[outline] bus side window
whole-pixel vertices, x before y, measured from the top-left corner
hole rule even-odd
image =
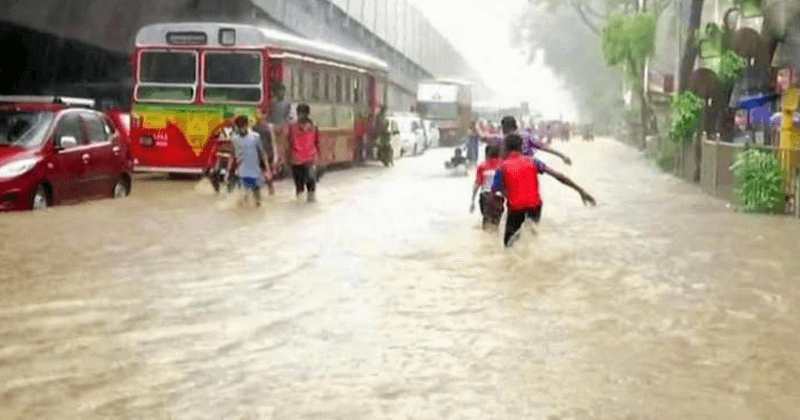
[[[336,103],[336,87],[335,82],[336,76],[336,72],[334,69],[330,69],[329,74],[330,74],[329,85],[330,91],[330,95],[329,102],[334,103]]]
[[[299,70],[297,67],[293,67],[292,76],[292,89],[289,93],[290,99],[297,100],[299,97]]]
[[[311,100],[320,100],[321,95],[320,82],[320,76],[319,72],[312,72],[312,83]]]
[[[344,89],[344,92],[345,96],[344,101],[347,103],[351,103],[351,77],[348,75],[345,80],[346,81]]]
[[[342,97],[342,79],[340,74],[336,74],[335,79],[335,99],[336,103],[342,103],[343,98]]]
[[[305,71],[301,69],[298,72],[297,94],[296,95],[295,100],[300,101],[305,101]]]
[[[324,71],[324,79],[323,77],[324,83],[324,96],[323,98],[325,102],[329,102],[331,98],[330,89],[330,77],[328,71]]]
[[[369,99],[367,93],[367,86],[366,88],[367,82],[366,80],[363,76],[361,81],[362,87],[362,92],[361,103],[366,106],[368,105],[369,101]],[[386,89],[385,85],[383,86],[384,94],[385,96],[385,89]]]
[[[352,87],[353,95],[353,102],[357,104],[361,103],[360,93],[361,95],[360,88],[360,81],[358,77],[356,77],[353,81]]]
[[[282,83],[285,89],[287,98],[288,99],[292,97],[293,89],[293,84],[292,86],[293,78],[293,72],[291,67],[285,66],[284,68],[283,79]]]

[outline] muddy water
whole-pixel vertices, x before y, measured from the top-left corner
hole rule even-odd
[[[556,144],[575,159],[574,167],[563,169],[598,197],[598,208],[583,208],[577,195],[549,178],[543,182],[544,215],[534,235],[529,226],[513,250],[502,251],[499,235],[481,232],[477,215],[468,213],[470,180],[445,174],[442,163],[451,152],[439,149],[417,158],[400,160],[393,169],[370,167],[326,174],[314,205],[298,202],[287,183],[259,209],[239,205],[234,197],[216,197],[205,183],[139,178],[132,196],[122,201],[99,201],[32,214],[0,214],[0,418],[17,419],[222,419],[780,419],[800,419],[799,244],[800,226],[793,219],[736,214],[694,188],[658,171],[625,146],[604,138],[594,143]]]

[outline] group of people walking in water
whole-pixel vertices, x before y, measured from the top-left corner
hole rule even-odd
[[[567,176],[551,168],[535,157],[537,150],[552,154],[563,160],[566,164],[571,165],[571,159],[541,142],[531,130],[518,130],[516,118],[508,115],[501,120],[502,136],[483,137],[476,124],[470,134],[467,147],[469,157],[474,156],[477,161],[477,148],[481,140],[487,144],[485,151],[486,159],[477,166],[475,181],[470,203],[470,212],[474,212],[476,195],[478,197],[480,210],[483,216],[483,228],[499,227],[504,208],[508,208],[504,236],[504,245],[509,248],[519,237],[520,229],[527,219],[537,225],[541,216],[543,203],[539,186],[539,174],[547,174],[577,191],[585,205],[596,205],[595,199]]]
[[[507,209],[504,245],[509,248],[519,236],[520,229],[527,219],[538,225],[542,212],[543,202],[540,192],[539,174],[546,174],[577,191],[585,205],[595,205],[595,199],[567,176],[549,167],[534,155],[538,150],[558,157],[566,164],[571,165],[569,157],[541,142],[531,130],[519,130],[515,117],[507,116],[501,120],[502,136],[482,133],[476,123],[471,131],[467,146],[467,159],[477,161],[479,144],[484,141],[486,159],[477,166],[469,212],[474,211],[477,196],[484,228],[499,227],[502,214]],[[291,165],[298,199],[306,194],[306,200],[313,203],[319,174],[316,165],[320,156],[320,132],[310,117],[310,107],[306,104],[296,105],[297,119],[290,122],[290,108],[283,100],[283,88],[278,88],[270,115],[261,114],[251,129],[247,116],[241,115],[235,118],[232,138],[238,162],[238,176],[244,191],[243,199],[247,201],[251,192],[254,197],[256,206],[260,205],[262,184],[266,184],[270,195],[274,194],[273,179],[277,162],[276,135],[286,136],[288,143],[288,161]],[[384,107],[376,120],[379,126],[377,132],[383,135],[387,128],[381,126],[386,112]],[[378,136],[379,148],[387,143],[385,136]]]
[[[242,199],[245,203],[252,192],[256,206],[260,206],[262,185],[266,184],[270,195],[274,194],[273,180],[276,174],[278,159],[276,136],[285,136],[289,145],[287,160],[290,164],[296,188],[296,196],[300,199],[305,194],[308,202],[315,201],[316,185],[320,175],[317,165],[320,155],[320,135],[318,127],[310,117],[310,105],[300,103],[296,108],[297,117],[295,121],[290,120],[291,106],[285,99],[285,88],[279,85],[274,91],[275,96],[268,115],[260,112],[257,120],[251,129],[249,119],[244,115],[240,115],[235,118],[231,138],[236,156],[237,167],[236,172],[244,192]]]
[[[310,117],[310,105],[303,103],[296,105],[296,119],[291,120],[291,104],[285,100],[285,86],[277,85],[273,91],[274,98],[271,104],[269,113],[259,112],[258,117],[252,127],[246,115],[240,115],[235,118],[230,138],[236,157],[237,167],[235,168],[240,186],[245,190],[241,200],[247,203],[252,192],[256,206],[260,206],[262,185],[266,185],[270,195],[274,194],[273,178],[277,175],[278,157],[276,142],[278,137],[284,138],[288,146],[286,160],[290,164],[298,199],[302,199],[304,193],[308,202],[315,201],[316,186],[322,172],[318,165],[320,157],[320,134],[319,129]],[[387,108],[383,106],[372,122],[372,127],[357,130],[356,136],[360,139],[357,160],[361,162],[372,156],[371,145],[374,141],[377,147],[377,158],[387,166],[393,165],[393,153],[389,139],[390,135],[387,118]],[[372,137],[373,141],[365,141],[365,137]]]

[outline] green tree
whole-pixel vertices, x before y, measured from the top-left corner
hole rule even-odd
[[[648,13],[635,12],[626,14],[617,15],[608,19],[602,30],[602,48],[604,59],[609,66],[621,66],[625,69],[625,73],[637,93],[639,100],[640,122],[642,129],[640,136],[640,145],[644,149],[647,124],[651,113],[644,89],[644,74],[648,58],[653,54],[655,39],[655,15]]]
[[[646,13],[648,9],[653,16],[654,21],[658,20],[662,13],[672,0],[529,0],[529,13],[545,14],[568,10],[572,12],[572,21],[559,34],[575,30],[575,22],[579,22],[594,35],[594,42],[589,43],[596,49],[600,50],[603,30],[608,24],[621,15]],[[644,80],[645,60],[636,60],[635,66],[622,62],[626,65],[624,75],[635,80],[633,86],[636,91],[639,104],[641,125],[645,129],[651,113],[647,97],[644,93]],[[534,29],[525,33],[529,35],[526,40],[533,45],[539,45],[543,44],[543,39],[536,37],[537,33]],[[644,145],[644,139],[646,132],[642,130],[639,137],[639,144]],[[606,58],[604,54],[599,57],[598,64],[605,64]],[[630,52],[636,52],[638,48],[631,48]],[[576,56],[572,58],[579,60]]]

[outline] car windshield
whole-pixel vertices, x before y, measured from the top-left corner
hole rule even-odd
[[[419,114],[424,117],[435,119],[453,119],[458,117],[458,108],[457,104],[453,103],[425,102],[420,102],[418,105]]]
[[[398,126],[399,130],[403,133],[413,133],[413,124],[414,120],[410,119],[402,118],[398,118],[397,121]]]
[[[40,145],[44,140],[53,122],[54,117],[52,112],[31,112],[9,111],[0,110],[0,145],[11,145],[21,147],[34,147]]]

